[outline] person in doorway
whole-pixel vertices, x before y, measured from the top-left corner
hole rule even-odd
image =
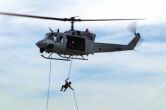
[[[68,87],[72,90],[74,90],[71,86],[71,82],[69,81],[68,83],[69,78],[68,77],[65,81],[65,83],[66,84],[62,85],[60,92],[61,91],[65,92]]]
[[[85,31],[85,36],[88,37],[89,37],[89,30],[87,28]]]

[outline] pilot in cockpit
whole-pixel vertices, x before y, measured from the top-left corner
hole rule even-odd
[[[62,43],[63,41],[63,35],[62,37],[61,35],[57,37],[56,42]]]

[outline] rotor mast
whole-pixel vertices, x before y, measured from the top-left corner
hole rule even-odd
[[[74,24],[75,20],[74,22],[75,18],[76,17],[71,17],[71,30],[74,30]]]
[[[71,24],[71,30],[74,30],[74,24],[76,20],[75,17],[78,17],[76,16],[74,17],[72,17],[70,18]],[[78,21],[79,21],[79,20],[78,19]]]

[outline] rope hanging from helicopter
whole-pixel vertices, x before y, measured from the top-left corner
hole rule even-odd
[[[69,71],[67,79],[69,79],[71,74],[72,61],[72,60],[71,58],[70,63]]]
[[[49,99],[50,93],[50,88],[51,80],[52,66],[52,59],[50,59],[49,72],[48,83],[47,96],[46,106],[46,110],[48,110]],[[50,55],[50,58],[52,58],[52,55]]]
[[[78,110],[78,106],[77,102],[76,95],[74,90],[71,91],[73,91],[73,95],[76,108],[76,110]],[[72,58],[71,56],[70,63],[69,71],[67,79],[69,79],[71,74],[72,62]]]
[[[78,106],[76,98],[76,95],[74,90],[71,91],[73,91],[73,95],[76,108],[76,110],[78,110]],[[70,65],[68,76],[67,79],[69,79],[71,74],[72,62],[72,58],[71,58],[70,62],[71,60]]]
[[[74,102],[75,101],[76,110],[78,110],[78,106],[76,98],[76,95],[73,89]]]
[[[46,106],[46,110],[48,110],[49,105],[48,107],[49,103],[50,95],[50,93],[51,78],[52,72],[52,60],[54,59],[50,59],[49,66],[49,72],[48,81],[48,85],[47,89],[48,87],[47,91],[47,95]],[[72,90],[73,91],[73,95],[76,108],[76,110],[78,110],[78,106],[75,92],[76,91]],[[70,78],[71,72],[72,63],[72,59],[71,59],[69,71],[68,76],[68,80]],[[52,55],[50,55],[50,58],[52,58]]]

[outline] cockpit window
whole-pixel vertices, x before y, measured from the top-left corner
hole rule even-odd
[[[56,42],[63,43],[63,36],[59,35],[61,36],[57,37]]]
[[[45,34],[44,38],[46,38],[44,39],[48,38],[48,34]]]
[[[46,33],[45,38],[48,39],[53,39],[53,37],[52,33]]]
[[[46,33],[45,37],[43,38],[47,39],[50,39],[54,41],[59,43],[63,43],[63,35],[55,33]]]

